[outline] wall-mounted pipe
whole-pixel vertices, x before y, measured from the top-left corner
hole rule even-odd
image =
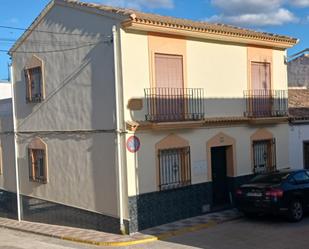
[[[19,169],[18,160],[19,150],[17,140],[17,133],[16,114],[16,110],[15,103],[16,105],[15,99],[14,84],[15,86],[14,73],[14,68],[12,64],[10,67],[11,91],[12,95],[12,99],[13,125],[14,147],[14,153],[15,170],[16,180],[16,188],[17,208],[17,213],[18,221],[21,221],[22,217],[21,212],[20,194],[19,177]]]

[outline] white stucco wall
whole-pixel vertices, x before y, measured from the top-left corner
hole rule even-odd
[[[178,130],[146,132],[139,132],[134,134],[140,138],[141,144],[140,150],[136,153],[127,152],[128,164],[128,187],[129,196],[156,191],[158,190],[156,172],[156,159],[155,144],[170,134],[174,134],[181,137],[189,142],[191,154],[191,164],[192,184],[207,182],[209,178],[207,174],[209,165],[206,150],[206,143],[218,133],[222,132],[236,140],[236,168],[237,176],[252,174],[253,170],[252,167],[251,148],[252,146],[250,138],[260,127],[252,127],[244,125],[243,126],[225,127],[218,127],[199,129]],[[281,124],[273,126],[264,126],[264,128],[271,132],[276,140],[276,161],[278,169],[288,167],[289,163],[288,138],[288,124]]]
[[[40,32],[32,32],[17,50],[22,51],[58,51],[60,52],[29,53],[17,53],[13,55],[13,65],[15,69],[15,90],[17,125],[19,132],[35,132],[30,136],[20,135],[18,140],[19,152],[18,158],[20,173],[20,190],[22,194],[60,203],[112,216],[118,217],[118,209],[115,158],[115,106],[113,44],[111,40],[113,24],[117,24],[119,20],[77,9],[55,5],[39,24],[37,29],[63,33],[73,33],[81,35],[63,35]],[[26,103],[25,81],[23,69],[33,54],[43,60],[46,97],[44,101],[36,104]],[[29,182],[27,146],[35,136],[40,136],[47,145],[48,157],[48,184],[43,184]],[[46,41],[39,43],[35,43],[30,41]],[[38,131],[48,131],[44,133],[35,133]],[[89,46],[89,42],[97,44]],[[90,132],[86,133],[80,132],[85,130]],[[51,133],[58,130],[57,134]],[[63,131],[68,131],[64,135]]]
[[[292,168],[299,169],[304,168],[304,158],[303,147],[303,143],[309,141],[309,124],[291,124],[289,128],[289,149],[290,165]]]
[[[11,84],[6,82],[1,82],[0,80],[0,99],[4,99],[11,98],[12,94],[11,96]]]
[[[14,163],[14,137],[12,133],[13,129],[12,108],[12,104],[11,99],[2,99],[0,102],[0,146],[2,150],[2,175],[0,175],[0,189],[3,189],[15,192],[16,190],[15,172]]]
[[[12,122],[11,118],[0,118],[0,146],[2,149],[2,175],[0,175],[0,189],[2,189],[7,190],[12,192],[16,192],[15,170],[14,163],[14,136],[11,134],[3,134],[2,132],[6,130],[10,130],[11,129],[7,129],[3,128],[6,127],[11,126]]]

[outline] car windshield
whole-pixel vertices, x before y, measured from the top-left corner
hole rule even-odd
[[[259,175],[255,177],[251,180],[251,183],[280,183],[288,178],[290,174],[289,172],[283,172],[285,173],[281,173],[265,174]]]

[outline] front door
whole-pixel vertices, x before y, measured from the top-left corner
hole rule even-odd
[[[224,205],[229,203],[228,185],[227,178],[227,172],[226,151],[227,147],[215,147],[211,148],[211,160],[212,174],[213,196],[213,202],[214,206]]]
[[[303,150],[304,156],[304,167],[305,169],[309,169],[309,142],[304,142]]]

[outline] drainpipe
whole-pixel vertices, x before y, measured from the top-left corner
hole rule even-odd
[[[16,187],[17,207],[17,214],[18,220],[20,223],[21,219],[21,209],[20,196],[19,177],[18,155],[19,153],[17,141],[17,134],[16,116],[15,101],[14,84],[15,86],[14,73],[14,69],[13,64],[11,64],[10,69],[11,88],[12,100],[13,123],[14,145],[14,152],[15,167],[16,183]]]
[[[116,123],[117,129],[116,127],[117,139],[117,157],[118,179],[118,192],[119,210],[120,228],[120,232],[125,235],[125,230],[123,214],[123,184],[122,173],[123,165],[121,153],[122,153],[122,145],[121,141],[122,127],[122,113],[120,112],[121,98],[119,91],[121,86],[120,73],[121,70],[119,64],[120,61],[118,33],[117,27],[114,25],[112,29],[113,34],[114,56],[114,65],[115,87],[116,109]]]

